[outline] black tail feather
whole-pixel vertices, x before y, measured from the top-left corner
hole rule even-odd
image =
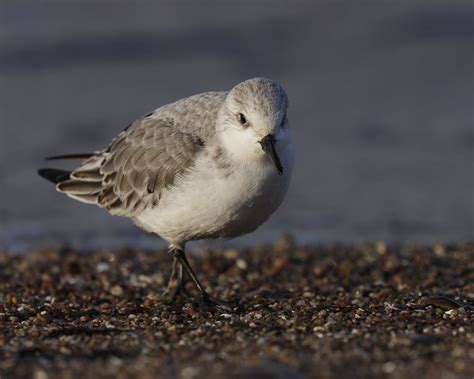
[[[37,170],[38,174],[47,180],[51,182],[56,184],[64,181],[69,179],[70,177],[70,171],[61,170],[57,169],[44,168]]]
[[[89,158],[95,154],[91,153],[85,153],[81,154],[77,153],[79,154],[74,154],[60,155],[48,157],[47,156],[46,160],[62,160],[60,159],[69,160],[84,160]]]

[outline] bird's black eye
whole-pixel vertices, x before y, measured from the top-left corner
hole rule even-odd
[[[242,113],[239,113],[238,115],[238,119],[241,125],[246,125],[247,123],[247,121],[245,117]]]

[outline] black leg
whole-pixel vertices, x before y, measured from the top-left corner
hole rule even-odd
[[[185,285],[183,269],[182,265],[177,258],[173,254],[173,260],[172,269],[167,286],[166,290],[164,291],[163,296],[169,296],[168,304],[173,304],[176,300],[179,294],[183,292],[186,296],[190,297],[190,293],[186,290]],[[176,275],[177,273],[177,282],[173,290],[171,291],[173,284]]]
[[[189,275],[200,294],[202,302],[206,304],[210,304],[229,305],[229,303],[225,301],[213,298],[207,293],[195,274],[190,265],[188,261],[184,251],[180,249],[173,249],[172,252],[174,256]]]
[[[185,286],[186,282],[184,276],[184,272],[183,265],[181,264],[179,264],[178,269],[178,285],[180,292],[184,293],[187,297],[192,297],[190,293],[188,291]]]
[[[186,271],[192,280],[194,284],[200,293],[201,295],[206,292],[204,288],[198,279],[191,267],[183,250],[178,249],[174,249],[173,252],[174,256],[178,261],[186,270]]]

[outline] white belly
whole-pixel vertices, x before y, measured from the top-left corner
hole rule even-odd
[[[230,171],[210,169],[210,162],[205,159],[197,162],[193,170],[177,181],[175,186],[164,192],[157,207],[146,209],[135,219],[138,225],[149,231],[157,234],[169,242],[178,245],[193,240],[208,238],[229,238],[248,233],[253,231],[270,217],[281,203],[287,191],[290,180],[293,162],[293,151],[291,147],[280,156],[284,169],[284,173],[281,177],[270,161],[259,161],[251,165],[233,167]]]

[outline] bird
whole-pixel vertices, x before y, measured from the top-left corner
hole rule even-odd
[[[47,168],[38,169],[38,174],[54,184],[57,191],[83,203],[92,204],[105,209],[111,214],[130,218],[137,226],[162,238],[169,244],[169,252],[173,258],[172,268],[165,294],[174,302],[180,293],[187,294],[185,274],[189,276],[198,292],[201,301],[206,304],[220,304],[224,302],[210,295],[198,279],[185,254],[185,244],[190,241],[206,239],[228,239],[253,232],[270,217],[283,201],[289,186],[295,158],[295,150],[287,112],[289,104],[287,95],[282,86],[270,79],[258,77],[235,84],[230,90],[200,93],[160,107],[136,120],[115,137],[106,148],[92,153],[59,155],[45,158],[49,160],[75,160],[80,162],[74,170]],[[173,283],[177,283],[173,291]]]

